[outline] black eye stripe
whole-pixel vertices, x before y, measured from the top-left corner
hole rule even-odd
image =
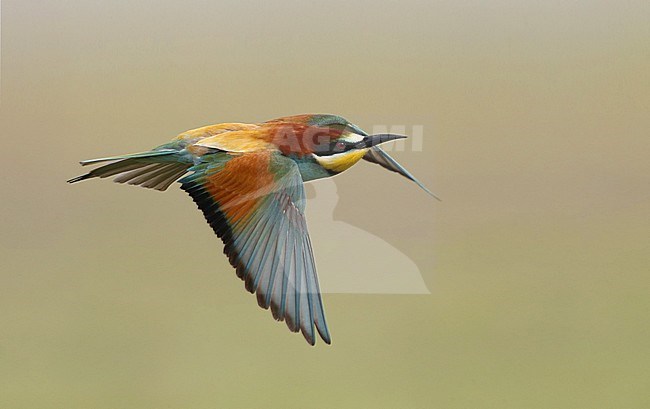
[[[352,142],[345,140],[340,139],[338,140],[330,141],[329,143],[316,147],[315,153],[320,156],[327,156],[345,152],[353,149],[357,149],[361,147],[359,142]]]
[[[329,153],[333,154],[338,153],[344,152],[354,148],[354,144],[342,140],[338,140],[333,142],[329,144]]]

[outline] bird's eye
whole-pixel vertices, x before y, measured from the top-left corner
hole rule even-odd
[[[340,141],[336,143],[335,147],[337,151],[343,151],[345,148],[345,143]]]

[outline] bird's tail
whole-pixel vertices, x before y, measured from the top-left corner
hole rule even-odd
[[[139,153],[81,161],[82,166],[104,162],[113,162],[97,168],[83,175],[70,179],[67,183],[74,183],[84,180],[98,177],[103,178],[117,175],[114,181],[118,183],[126,183],[154,189],[164,191],[175,181],[186,173],[191,164],[183,162],[178,160],[177,150],[163,149]]]

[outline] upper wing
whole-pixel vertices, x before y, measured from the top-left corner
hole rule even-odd
[[[217,153],[203,158],[204,162],[190,169],[194,173],[180,180],[182,189],[189,193],[202,211],[209,224],[225,244],[224,251],[248,291],[257,294],[258,305],[266,309],[270,306],[275,320],[286,320],[287,326],[294,332],[300,331],[311,345],[315,345],[314,324],[324,342],[329,344],[331,340],[325,319],[312,250],[304,216],[305,196],[301,177],[296,164],[291,160],[273,152],[263,151],[234,156],[226,153]]]
[[[427,188],[409,172],[382,149],[378,146],[374,146],[368,150],[368,152],[364,155],[363,159],[370,162],[378,164],[387,169],[398,173],[416,183],[421,188],[436,199],[441,200]]]
[[[216,149],[229,152],[240,153],[247,153],[265,150],[272,150],[277,148],[269,142],[266,134],[256,129],[246,129],[244,130],[235,130],[221,133],[211,136],[203,138],[195,142],[195,145],[206,148]]]
[[[174,140],[177,141],[195,141],[213,136],[232,131],[243,131],[257,128],[258,126],[254,124],[236,123],[218,123],[220,124],[211,125],[185,131],[178,135]]]
[[[250,152],[273,149],[275,147],[269,144],[266,134],[260,130],[260,126],[256,124],[232,123],[220,123],[222,124],[211,125],[186,131],[178,135],[172,142],[181,143],[183,147],[187,146],[190,151],[196,154],[200,152],[199,156],[210,150],[218,149],[222,151],[239,153]]]

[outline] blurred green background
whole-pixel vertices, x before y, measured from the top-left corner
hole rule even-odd
[[[528,1],[228,2],[130,0],[33,2],[2,0],[1,150],[0,401],[1,408],[360,408],[650,408],[649,232],[650,188],[650,4],[646,1]],[[217,122],[252,122],[303,112],[335,112],[370,130],[375,125],[423,126],[423,152],[398,152],[394,155],[444,200],[438,204],[402,178],[365,163],[336,179],[340,200],[334,216],[385,239],[417,263],[432,295],[324,295],[334,345],[311,347],[257,307],[221,254],[221,246],[187,196],[176,187],[165,194],[101,181],[70,186],[64,180],[81,173],[77,160],[150,149],[186,129]]]

